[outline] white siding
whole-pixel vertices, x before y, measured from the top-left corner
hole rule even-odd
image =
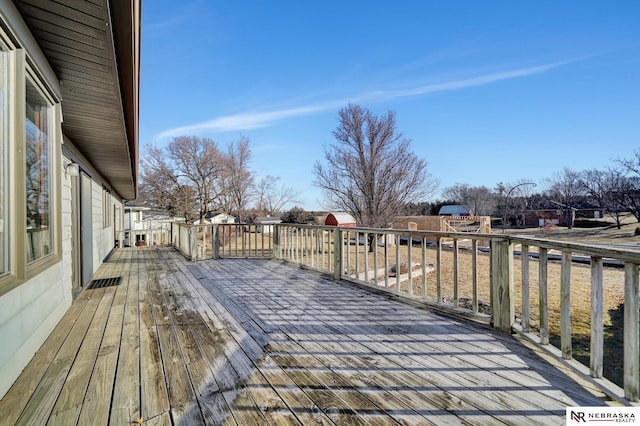
[[[114,236],[113,225],[103,228],[103,214],[112,214],[109,212],[103,212],[103,190],[100,184],[92,180],[92,202],[93,258],[93,265],[92,270],[94,274],[114,247]]]
[[[56,264],[15,289],[0,297],[0,340],[2,347],[0,354],[0,396],[5,394],[25,366],[46,339],[71,304],[72,300],[71,277],[71,235],[70,190],[69,178],[63,172],[61,182],[62,261]]]
[[[0,339],[3,348],[0,352],[0,396],[4,394],[51,332],[71,304],[72,297],[70,281],[64,282],[61,278],[63,271],[60,262],[24,284],[0,298]]]
[[[72,281],[72,260],[71,256],[72,246],[72,218],[71,214],[72,210],[71,197],[71,179],[64,171],[61,175],[61,221],[62,227],[61,231],[62,241],[62,280],[70,284]],[[63,164],[68,164],[67,160],[63,158]]]

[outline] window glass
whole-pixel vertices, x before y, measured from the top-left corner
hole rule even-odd
[[[5,166],[9,164],[8,151],[8,131],[7,127],[8,113],[7,103],[8,99],[8,65],[7,50],[0,44],[0,162],[3,166],[0,170],[0,275],[8,271],[8,245],[9,241],[8,228],[8,213],[7,209],[8,189],[8,167]]]
[[[50,208],[51,180],[51,145],[49,128],[51,109],[50,104],[39,89],[31,80],[27,77],[26,92],[26,144],[25,148],[26,162],[26,219],[27,241],[27,261],[31,262],[52,253],[53,249],[52,217]]]

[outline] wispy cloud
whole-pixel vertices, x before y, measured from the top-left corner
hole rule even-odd
[[[540,74],[570,63],[575,62],[584,58],[578,58],[570,60],[515,70],[484,75],[467,79],[414,87],[407,89],[384,91],[380,90],[363,93],[354,97],[292,108],[270,111],[229,115],[203,122],[165,130],[156,136],[156,140],[187,134],[211,131],[240,131],[272,126],[279,122],[289,118],[328,111],[343,106],[348,102],[369,102],[374,103],[404,97],[410,97],[480,86],[500,81]]]
[[[332,109],[342,104],[340,100],[332,102],[323,103],[273,111],[241,114],[230,115],[217,118],[201,123],[179,127],[167,130],[157,135],[156,139],[194,133],[201,131],[228,131],[247,130],[264,127],[267,127],[285,119],[297,116],[307,115]]]

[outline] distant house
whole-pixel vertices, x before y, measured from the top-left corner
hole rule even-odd
[[[214,214],[210,214],[206,216],[206,219],[210,222],[208,223],[217,224],[236,223],[236,219],[234,216],[224,213],[216,213]]]
[[[123,234],[124,240],[123,242],[124,246],[132,246],[133,244],[137,245],[145,240],[145,234],[141,233],[132,233],[126,231],[134,231],[147,229],[150,227],[143,217],[143,212],[151,210],[148,207],[137,205],[132,202],[127,202],[124,207],[124,215],[123,230],[125,231]]]
[[[550,200],[541,203],[534,209],[530,209],[525,212],[525,226],[534,227],[543,227],[547,223],[562,226],[567,226],[566,205]],[[571,213],[570,217],[573,224],[576,218],[580,218],[599,219],[604,218],[604,209],[598,206],[594,201],[588,200],[581,200],[570,207]]]
[[[151,210],[149,207],[137,205],[131,202],[126,202],[124,209],[124,230],[140,230],[145,229],[148,227],[143,218],[143,212]]]
[[[123,232],[116,235],[116,243],[120,245],[120,238],[123,239],[122,244],[127,247],[134,245],[150,245],[156,243],[163,233],[158,231],[162,229],[166,230],[165,237],[170,229],[169,223],[175,221],[179,221],[180,218],[172,217],[165,209],[159,208],[153,208],[137,204],[131,201],[124,204],[124,211]]]
[[[272,233],[275,224],[279,224],[283,222],[280,218],[268,216],[263,217],[257,217],[253,222],[257,224],[256,228],[256,232],[263,233]]]
[[[212,216],[207,215],[207,219],[208,219],[213,223],[236,223],[236,219],[235,216],[231,216],[230,214],[222,213],[216,213],[218,214],[210,215]]]
[[[584,218],[599,219],[604,218],[605,214],[605,209],[599,206],[598,203],[592,200],[582,200],[584,201],[577,202],[574,206],[576,213],[576,218]]]
[[[234,216],[224,213],[208,213],[203,220],[198,219],[192,223],[196,225],[205,224],[217,224],[236,223],[236,219]]]
[[[450,216],[454,217],[469,216],[473,215],[471,208],[465,205],[445,205],[440,208],[439,212],[439,216]]]
[[[335,212],[333,213],[329,213],[325,219],[324,224],[328,226],[351,227],[355,227],[357,226],[355,218],[349,214],[344,212]]]

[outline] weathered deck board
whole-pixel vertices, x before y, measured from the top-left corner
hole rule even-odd
[[[154,262],[158,259],[154,252],[145,250],[143,254],[145,261],[140,274],[139,295],[140,329],[140,372],[141,394],[141,418],[145,420],[163,418],[168,421],[170,405],[163,370],[157,367],[161,365],[160,344],[151,299],[151,284],[157,282],[160,267]]]
[[[113,385],[116,369],[124,310],[124,296],[127,288],[119,285],[113,289],[115,292],[105,330],[95,362],[92,374],[88,385],[84,402],[80,408],[78,424],[107,424],[109,417]],[[113,257],[112,264],[109,268],[107,277],[121,277],[125,269],[125,255],[131,255],[126,252],[116,252]]]
[[[138,273],[140,251],[131,251],[131,257],[128,263],[129,267],[124,272],[121,286],[127,291],[124,297],[124,307],[121,338],[117,365],[111,405],[110,422],[117,424],[125,424],[130,423],[140,418],[140,390],[139,345],[139,320],[138,299],[139,277]]]
[[[72,366],[73,374],[69,374],[65,381],[52,411],[48,424],[55,425],[68,425],[77,423],[98,353],[101,341],[105,333],[105,329],[115,293],[114,287],[106,288],[87,331],[83,339]]]
[[[563,423],[566,405],[604,405],[608,403],[593,387],[575,380],[511,336],[409,304],[276,261],[235,259],[190,263],[169,247],[119,249],[100,269],[95,278],[122,276],[120,286],[83,292],[0,404],[1,424],[131,424],[140,420],[145,424],[288,424],[554,424]]]
[[[314,319],[313,333],[311,329],[303,330],[297,329],[294,324],[293,328],[290,323],[286,328],[290,333],[294,331],[296,340],[302,341],[307,345],[316,339],[313,336],[319,333],[323,336],[343,336],[338,338],[334,343],[335,343],[334,347],[328,348],[324,347],[317,352],[322,355],[336,353],[341,359],[352,353],[345,351],[345,346],[348,342],[343,333],[337,332],[326,325],[327,320],[322,321],[314,318],[309,318],[316,309],[312,308],[307,310],[307,316],[304,318]],[[291,366],[301,368],[297,363],[306,353],[295,352],[295,355],[288,355],[284,357],[273,354],[272,356],[279,358],[283,365],[289,366],[291,362]],[[322,400],[332,400],[328,398],[338,398],[338,400],[345,398],[344,391],[345,387],[343,383],[343,386],[334,387],[339,391],[334,394],[329,396],[321,394],[316,397]],[[318,373],[318,366],[322,363],[315,363],[311,362],[307,368],[311,369],[310,374],[322,374],[323,370]],[[345,361],[339,362],[337,368],[338,371],[349,369],[344,362]],[[367,349],[362,347],[352,352],[357,355],[362,353],[371,352]],[[402,410],[404,420],[409,420],[411,417],[411,411]],[[405,375],[402,380],[406,383],[412,383],[416,380],[411,381],[411,377]],[[349,405],[351,408],[360,406],[363,404],[357,402],[351,401]],[[471,420],[476,424],[482,421],[477,414]],[[448,399],[444,401],[440,400],[436,402],[439,406],[450,403]],[[243,312],[236,312],[236,315],[245,317],[245,325],[248,320]],[[325,379],[324,383],[336,383],[335,377],[334,379]],[[471,406],[466,407],[466,409],[472,411],[478,411],[477,407]],[[259,300],[263,301],[270,298],[262,294]],[[226,306],[232,305],[233,303],[230,299],[226,299]],[[376,369],[379,368],[374,364],[368,368],[369,372],[372,368]],[[295,317],[299,319],[301,312],[296,312]],[[440,422],[444,420],[440,414],[437,421]],[[418,386],[423,385],[424,380],[419,380]],[[359,389],[360,393],[367,393],[366,387],[365,390]],[[350,418],[348,422],[356,422],[356,419]],[[320,339],[320,342],[327,343],[327,339]],[[375,421],[375,419],[367,418],[367,421]],[[352,315],[354,311],[350,310],[348,315]],[[370,404],[369,408],[377,406],[374,404]],[[495,422],[495,419],[489,418],[490,422]],[[304,377],[301,383],[304,388]],[[334,337],[330,337],[330,341],[334,341]],[[395,410],[403,408],[400,405]],[[338,418],[337,421],[340,421],[344,419]],[[456,423],[460,421],[460,419],[456,419]],[[349,400],[348,395],[345,399]],[[361,398],[359,402],[363,402]],[[360,410],[364,412],[368,410]],[[312,355],[315,352],[311,351]],[[357,316],[360,317],[362,313]],[[357,320],[355,317],[353,321]],[[308,302],[312,304],[314,302]],[[339,396],[335,394],[341,394]],[[372,353],[374,356],[375,352]],[[416,398],[415,394],[413,397]]]
[[[8,424],[14,424],[27,404],[29,400],[28,396],[32,395],[37,387],[48,368],[61,347],[66,337],[71,331],[71,324],[75,323],[85,308],[90,298],[85,295],[79,297],[62,319],[60,324],[69,324],[69,327],[56,327],[53,332],[38,351],[22,373],[12,387],[10,392],[0,401],[0,418]]]
[[[487,348],[477,347],[477,351],[469,351],[469,349],[461,349],[457,347],[442,347],[448,345],[442,341],[459,340],[460,330],[462,326],[458,323],[449,321],[448,328],[449,333],[441,338],[438,335],[440,347],[424,348],[426,347],[416,348],[419,343],[412,343],[408,346],[399,350],[395,347],[388,345],[380,347],[375,347],[380,344],[374,341],[368,342],[369,349],[364,349],[370,351],[383,354],[381,359],[384,361],[400,357],[396,365],[403,365],[407,360],[417,362],[417,369],[428,369],[433,359],[420,359],[433,352],[442,352],[444,356],[451,357],[450,353],[457,354],[461,354],[461,359],[456,361],[457,365],[453,367],[445,363],[440,363],[440,368],[452,371],[453,377],[460,376],[456,381],[452,381],[450,385],[464,390],[459,396],[461,400],[472,400],[468,402],[473,402],[474,395],[469,396],[467,390],[471,389],[475,386],[485,384],[488,380],[492,380],[497,377],[499,382],[479,391],[481,401],[489,410],[492,406],[485,401],[482,401],[488,396],[481,394],[491,392],[492,396],[497,392],[502,392],[498,397],[501,401],[499,407],[493,406],[492,410],[495,414],[494,421],[503,416],[498,409],[505,406],[509,408],[510,414],[517,413],[517,409],[524,410],[521,414],[525,419],[528,416],[538,421],[542,418],[546,418],[550,415],[561,416],[564,412],[564,406],[575,404],[575,402],[568,398],[562,400],[563,405],[554,410],[547,409],[549,398],[545,396],[543,392],[547,392],[551,388],[548,384],[540,389],[529,390],[526,383],[513,382],[506,379],[512,371],[507,368],[503,368],[498,365],[493,366],[486,363],[481,362],[473,364],[464,363],[460,360],[466,356],[472,358],[477,356],[481,360]],[[333,309],[330,313],[325,315],[325,319],[318,322],[326,324],[331,328],[327,330],[320,330],[318,325],[313,324],[316,331],[321,331],[327,335],[341,335],[344,337],[350,337],[349,329],[357,320],[375,321],[373,317],[367,319],[367,308],[373,309],[381,304],[375,303],[369,307],[363,306],[363,301],[359,299],[358,306],[350,306],[346,312],[339,312],[339,309]],[[409,315],[403,314],[403,316],[392,315],[390,325],[380,324],[376,331],[375,327],[358,325],[358,333],[353,339],[361,339],[362,332],[370,336],[380,335],[380,329],[383,329],[385,338],[391,338],[392,341],[395,340],[393,336],[407,336],[410,342],[419,341],[421,336],[426,336],[425,331],[429,329],[429,324],[421,324],[417,325],[414,321],[409,329],[396,326],[401,323],[416,320]],[[247,296],[250,292],[253,293],[253,300],[259,300],[260,307],[265,305],[265,299],[270,299],[268,295],[262,294],[256,295],[256,289],[243,290],[242,286],[236,285],[228,289],[231,292],[235,292],[238,300],[248,300],[242,296]],[[313,301],[305,301],[296,305],[300,306],[307,305],[306,313],[320,312],[329,305],[337,304],[328,300],[321,300],[319,304],[315,305]],[[334,351],[334,353],[340,353],[341,357],[346,355],[344,350],[340,351],[339,347],[344,347],[345,343],[343,338],[334,340],[337,347],[326,348],[324,352]],[[300,336],[296,335],[293,339],[304,341],[314,340],[308,337],[310,334]],[[272,294],[271,299],[284,300],[288,304],[296,304],[289,298],[274,298]],[[417,371],[423,381],[430,377],[425,377],[423,372]],[[513,389],[519,389],[520,395],[513,396]],[[327,294],[328,298],[335,299],[337,294]],[[294,316],[299,319],[302,312],[295,312]],[[314,294],[314,301],[320,300],[318,294]],[[512,344],[517,345],[510,337],[506,336]],[[412,328],[416,328],[416,334],[411,334]],[[529,381],[529,387],[537,385]],[[421,334],[418,333],[420,327],[424,328]],[[224,283],[224,280],[217,279],[216,282]],[[435,377],[433,382],[438,383],[438,377]],[[416,358],[416,354],[420,355],[415,361],[410,358]],[[259,288],[273,288],[266,285]],[[474,383],[473,379],[474,373],[477,376]],[[344,324],[344,318],[348,319],[347,324]],[[438,376],[442,375],[442,371],[438,371]],[[498,335],[498,342],[503,336]],[[536,397],[531,400],[531,393]],[[287,306],[281,306],[277,309],[282,309]],[[387,368],[393,368],[393,365],[388,365]],[[375,312],[374,317],[380,317]],[[492,337],[486,340],[494,339],[492,332]],[[474,417],[476,422],[479,417]],[[273,316],[273,312],[267,314]],[[466,372],[462,376],[460,372]],[[529,391],[529,395],[524,393]],[[475,404],[476,408],[479,404]]]

